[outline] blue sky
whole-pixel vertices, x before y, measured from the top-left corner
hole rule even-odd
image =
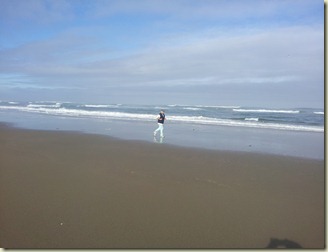
[[[169,0],[6,0],[0,0],[0,100],[48,100],[82,102],[145,104],[185,104],[230,105],[266,107],[323,107],[324,101],[324,2],[317,0]]]

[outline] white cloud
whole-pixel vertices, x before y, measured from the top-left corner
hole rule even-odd
[[[18,83],[16,77],[11,82],[22,86],[25,78],[29,84],[47,88],[65,87],[97,89],[102,90],[111,88],[126,93],[130,90],[141,90],[169,89],[184,96],[183,88],[188,85],[198,92],[205,92],[204,88],[212,87],[211,91],[227,86],[232,93],[233,87],[239,88],[243,85],[249,87],[285,87],[296,92],[306,92],[313,86],[318,91],[323,90],[323,25],[318,22],[320,15],[313,16],[313,12],[319,5],[312,0],[286,1],[244,1],[188,0],[100,1],[32,0],[28,1],[12,0],[2,0],[0,11],[0,27],[13,27],[9,24],[18,23],[17,29],[6,29],[15,35],[6,37],[2,36],[0,42],[5,41],[0,48],[0,74],[20,74],[22,82]],[[24,27],[29,27],[31,33],[25,32]],[[9,86],[2,81],[0,85]],[[10,83],[10,79],[6,78],[6,83]],[[66,22],[65,28],[60,26]],[[124,29],[119,24],[125,24]]]
[[[323,66],[323,34],[319,28],[315,29],[308,27],[292,27],[231,36],[220,35],[215,37],[212,30],[210,35],[200,38],[196,33],[187,37],[176,37],[177,44],[172,38],[170,44],[152,41],[160,46],[153,46],[130,56],[114,59],[93,45],[95,41],[91,39],[76,37],[68,35],[62,36],[46,41],[32,43],[13,49],[0,52],[1,58],[0,66],[2,72],[13,71],[36,77],[55,77],[59,79],[69,79],[71,85],[75,86],[90,81],[89,85],[127,85],[151,83],[151,85],[162,85],[166,83],[178,85],[189,85],[236,83],[271,83],[295,81],[295,78],[306,80],[322,80]]]
[[[323,72],[323,67],[321,60],[323,60],[319,53],[323,53],[323,46],[319,41],[324,38],[320,31],[310,29],[306,27],[298,28],[278,29],[274,31],[263,31],[258,34],[231,37],[205,38],[197,40],[191,43],[187,41],[185,47],[184,45],[156,48],[140,55],[119,61],[114,65],[108,61],[109,73],[116,73],[120,72],[124,73],[123,79],[130,77],[132,81],[145,80],[154,81],[159,80],[159,83],[163,83],[163,80],[168,80],[176,81],[186,79],[201,79],[212,77],[218,84],[221,80],[238,78],[240,80],[245,79],[245,81],[254,80],[273,80],[270,82],[285,81],[290,81],[295,77],[300,79],[305,78],[310,79]],[[102,64],[105,69],[107,64]]]

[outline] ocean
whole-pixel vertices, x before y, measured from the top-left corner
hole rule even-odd
[[[20,102],[14,101],[0,101],[0,111],[16,111],[64,117],[78,118],[101,119],[136,121],[154,121],[160,109],[164,109],[168,120],[173,123],[181,123],[219,126],[242,127],[296,131],[319,132],[324,132],[324,112],[322,109],[306,108],[295,108],[291,109],[287,108],[276,109],[268,108],[258,108],[235,106],[215,106],[193,105],[138,105],[116,104],[93,104],[65,102],[41,101]]]
[[[324,159],[324,110],[313,108],[263,108],[236,106],[214,106],[175,104],[161,105],[142,105],[82,103],[50,101],[0,101],[0,121],[12,124],[16,127],[44,130],[66,130],[105,135],[126,140],[136,140],[180,146],[216,150],[251,152],[319,159]],[[165,110],[166,120],[164,127],[165,139],[153,138],[153,132],[157,127],[157,115],[161,109]]]

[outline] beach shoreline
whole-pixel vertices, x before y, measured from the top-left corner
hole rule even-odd
[[[324,161],[286,156],[232,151],[222,151],[180,147],[167,144],[162,145],[136,140],[123,140],[101,135],[76,132],[20,129],[12,127],[8,124],[1,124],[0,129],[1,176],[0,247],[9,248],[189,248],[266,248],[272,239],[293,241],[304,248],[323,248],[325,243],[324,183]]]
[[[224,126],[204,125],[176,122],[172,122],[168,119],[164,126],[164,133],[166,137],[160,141],[158,138],[154,139],[153,132],[157,127],[157,122],[125,120],[102,119],[77,117],[62,117],[21,112],[9,111],[3,113],[0,111],[3,122],[11,123],[15,127],[25,129],[66,131],[75,131],[90,134],[98,134],[126,140],[138,140],[150,143],[155,142],[171,145],[221,151],[236,151],[298,157],[322,160],[324,159],[324,133],[320,132],[309,132],[266,129],[246,127]]]

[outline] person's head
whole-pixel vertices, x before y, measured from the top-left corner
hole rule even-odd
[[[162,110],[159,112],[163,113],[166,111]]]

